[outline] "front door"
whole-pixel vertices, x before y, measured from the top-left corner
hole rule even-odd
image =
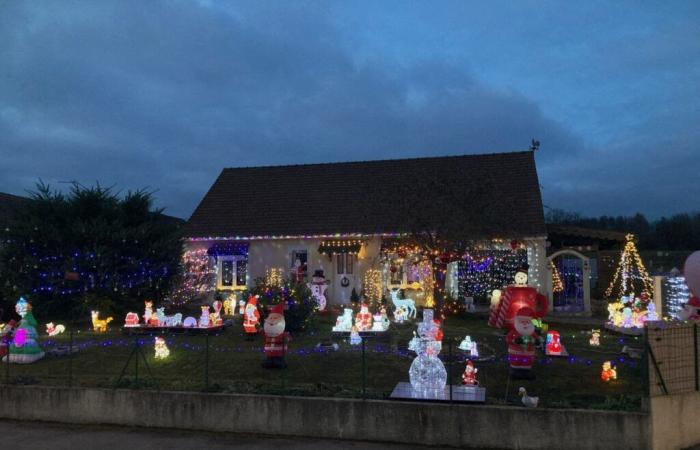
[[[334,255],[335,261],[334,286],[334,299],[336,304],[349,304],[351,300],[351,296],[352,290],[355,286],[355,275],[356,255],[347,253]]]

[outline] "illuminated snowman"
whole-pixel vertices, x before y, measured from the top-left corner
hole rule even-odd
[[[311,292],[312,296],[316,301],[319,307],[319,311],[324,311],[326,307],[327,301],[325,295],[328,285],[325,278],[323,270],[315,270],[311,282],[307,284]]]
[[[433,390],[443,390],[446,384],[447,376],[446,370],[443,363],[438,357],[441,347],[441,331],[438,324],[433,319],[433,309],[423,309],[423,321],[418,327],[418,336],[417,341],[413,342],[417,356],[413,361],[409,370],[409,374],[410,382],[414,390],[422,392]]]

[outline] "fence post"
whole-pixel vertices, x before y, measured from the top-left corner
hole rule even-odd
[[[448,339],[448,378],[449,398],[451,404],[453,400],[452,373],[452,339]]]
[[[205,360],[204,381],[205,391],[209,391],[209,333],[207,329],[205,336]]]
[[[694,356],[694,373],[695,389],[696,391],[700,390],[699,370],[698,363],[698,337],[697,324],[693,324]]]
[[[72,388],[73,368],[73,348],[74,332],[73,328],[75,327],[73,323],[70,330],[69,350],[68,359],[69,357],[68,365],[69,363],[68,370],[68,386]]]
[[[135,376],[134,385],[137,389],[138,387],[138,375],[139,361],[140,343],[138,338],[137,336],[134,342],[135,342]]]
[[[362,340],[362,398],[365,399],[366,397],[366,350],[365,352],[366,346],[366,337],[363,337]]]

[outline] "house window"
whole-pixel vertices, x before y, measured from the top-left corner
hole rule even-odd
[[[341,254],[336,254],[335,257],[336,258],[337,274],[353,274],[354,264],[355,255],[347,253],[343,253]]]
[[[299,281],[303,281],[307,277],[308,250],[294,250],[291,252],[290,265],[290,271],[291,277],[296,279]]]
[[[247,262],[244,256],[230,256],[219,256],[217,260],[217,288],[222,290],[243,289],[246,287],[247,277]]]

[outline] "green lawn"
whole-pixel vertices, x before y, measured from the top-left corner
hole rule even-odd
[[[640,346],[638,339],[602,333],[600,348],[588,345],[588,327],[550,323],[550,328],[560,332],[571,358],[539,358],[535,370],[537,377],[534,381],[508,381],[508,365],[505,360],[506,348],[501,331],[487,327],[485,317],[451,317],[446,320],[442,356],[449,354],[449,340],[453,341],[454,362],[450,371],[454,385],[460,382],[464,366],[462,353],[455,347],[467,333],[478,342],[481,356],[493,355],[495,360],[476,362],[479,382],[487,389],[487,404],[519,404],[517,388],[524,385],[530,395],[539,396],[541,406],[618,409],[639,409],[643,390],[643,375],[640,361],[617,362],[618,380],[605,384],[599,377],[602,361],[618,359],[623,344]],[[316,317],[314,330],[293,336],[287,360],[289,367],[285,370],[262,369],[262,336],[250,342],[244,337],[239,320],[221,335],[209,337],[208,383],[210,391],[358,397],[362,396],[362,350],[338,339],[339,352],[314,350],[316,344],[329,337],[333,316]],[[125,336],[117,328],[105,334],[95,334],[86,327],[73,336],[79,351],[73,358],[50,356],[30,366],[11,365],[3,364],[0,380],[16,383],[67,385],[71,368],[73,386],[115,387],[131,351],[134,338]],[[202,336],[166,335],[171,354],[167,360],[154,360],[153,337],[141,336],[143,351],[154,378],[150,377],[141,360],[137,384],[133,360],[119,386],[201,391],[205,389],[205,354],[206,338]],[[386,398],[398,381],[408,381],[408,370],[415,353],[404,350],[416,325],[406,325],[401,327],[392,326],[387,341],[366,340],[366,397],[371,398]],[[42,341],[48,351],[56,344],[66,345],[69,340],[67,333],[56,339],[43,336]]]

